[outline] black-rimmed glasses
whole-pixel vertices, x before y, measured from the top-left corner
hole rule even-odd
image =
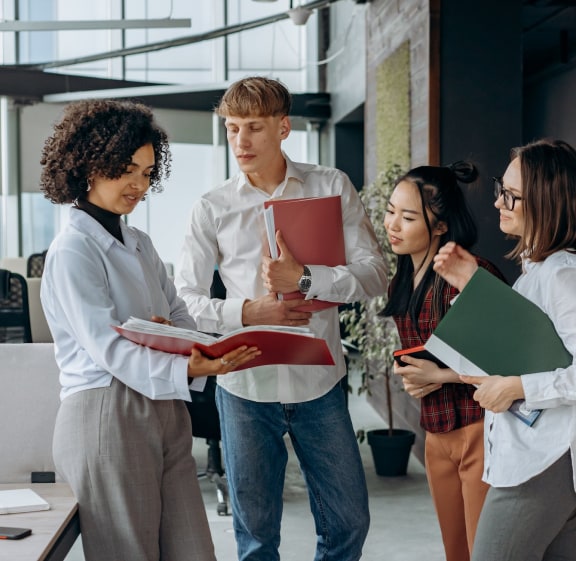
[[[518,200],[522,200],[522,197],[516,196],[510,191],[504,188],[502,181],[502,177],[493,177],[494,185],[494,195],[497,200],[501,196],[503,197],[504,205],[507,210],[512,211],[514,210],[515,202]]]

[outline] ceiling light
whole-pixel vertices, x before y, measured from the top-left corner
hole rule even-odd
[[[312,10],[305,8],[301,6],[297,6],[296,8],[292,8],[288,10],[288,14],[293,23],[298,26],[306,24],[309,18],[312,13]]]
[[[183,19],[161,18],[163,19],[105,20],[88,20],[78,21],[72,20],[30,21],[28,20],[0,21],[0,32],[55,31],[78,30],[115,29],[154,28],[191,28],[191,19]]]

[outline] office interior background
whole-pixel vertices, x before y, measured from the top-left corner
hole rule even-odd
[[[248,75],[259,74],[281,79],[294,94],[293,131],[283,147],[292,159],[340,167],[349,174],[357,189],[372,181],[392,162],[407,167],[422,164],[446,164],[465,157],[476,161],[483,175],[480,184],[467,195],[480,226],[479,252],[494,261],[512,281],[519,271],[503,256],[511,246],[498,230],[490,177],[501,174],[507,165],[510,148],[540,137],[557,137],[576,145],[576,8],[572,0],[172,0],[164,2],[141,0],[0,0],[0,257],[26,256],[46,249],[66,218],[62,209],[47,202],[39,189],[41,148],[64,104],[78,98],[117,97],[138,99],[152,106],[170,136],[173,152],[173,173],[162,194],[152,194],[126,221],[150,234],[163,260],[176,264],[189,210],[196,198],[237,170],[226,145],[224,127],[211,111],[228,83]],[[418,409],[400,394],[395,413],[405,424],[418,428]],[[152,22],[166,25],[189,19],[188,27],[152,27]],[[377,391],[370,397],[377,411],[386,407]],[[126,28],[130,20],[148,20],[138,28]]]

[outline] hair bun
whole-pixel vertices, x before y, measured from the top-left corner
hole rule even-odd
[[[457,180],[463,183],[472,183],[478,178],[479,174],[478,170],[474,164],[468,161],[463,160],[459,160],[446,166],[447,168],[451,170],[456,177]]]

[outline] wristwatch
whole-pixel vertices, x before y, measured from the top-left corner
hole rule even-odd
[[[303,273],[298,282],[298,286],[299,290],[302,294],[307,294],[310,289],[312,280],[311,273],[310,269],[305,265],[303,267]]]

